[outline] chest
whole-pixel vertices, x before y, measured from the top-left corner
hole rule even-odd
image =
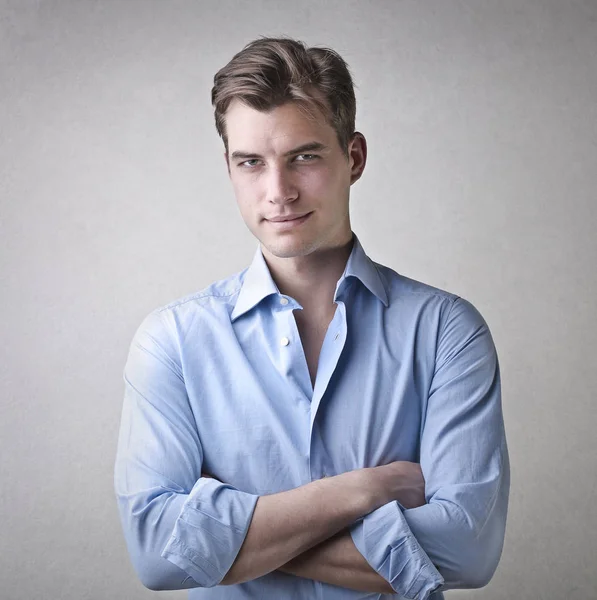
[[[203,452],[205,469],[221,480],[252,493],[272,493],[295,487],[326,475],[333,475],[357,468],[375,466],[395,460],[417,460],[420,435],[434,361],[417,350],[426,346],[416,329],[407,332],[381,312],[351,310],[347,312],[341,304],[330,321],[307,322],[296,319],[291,311],[277,313],[272,317],[240,323],[226,336],[220,328],[204,351],[198,348],[202,360],[189,354],[187,362],[200,366],[185,381]]]

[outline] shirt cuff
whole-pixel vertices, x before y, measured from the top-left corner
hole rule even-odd
[[[259,496],[237,490],[231,486],[210,478],[202,478],[197,481],[183,507],[174,527],[173,532],[161,556],[185,571],[202,587],[213,587],[222,580],[232,565],[244,541]]]
[[[409,600],[425,600],[444,583],[444,580],[412,533],[397,502],[390,502],[367,515],[352,525],[350,531],[354,544],[373,569],[389,582],[396,593]]]

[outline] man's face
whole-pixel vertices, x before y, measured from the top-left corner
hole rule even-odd
[[[349,191],[351,183],[359,178],[362,167],[356,176],[354,151],[350,150],[348,158],[341,149],[334,130],[318,112],[316,118],[309,118],[295,103],[287,103],[268,112],[260,112],[234,99],[226,113],[226,128],[228,140],[227,161],[231,180],[242,217],[251,232],[272,255],[282,258],[304,256],[316,251],[340,246],[349,242],[352,236],[349,217]],[[293,221],[275,222],[271,220],[291,217]],[[356,144],[365,144],[362,135]]]

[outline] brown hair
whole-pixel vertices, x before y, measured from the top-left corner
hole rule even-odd
[[[264,37],[251,42],[235,55],[230,62],[216,73],[211,95],[215,113],[216,128],[228,151],[225,123],[225,114],[232,100],[236,98],[256,110],[267,111],[290,101],[295,102],[310,114],[314,106],[321,111],[335,131],[342,150],[347,154],[349,142],[355,131],[356,103],[352,79],[347,65],[337,52],[328,48],[308,47],[302,42],[287,38],[270,38]]]

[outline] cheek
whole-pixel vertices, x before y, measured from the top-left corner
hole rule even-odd
[[[243,219],[247,223],[256,219],[259,207],[259,195],[258,186],[256,186],[254,182],[234,180],[232,182],[235,198],[240,212]]]
[[[302,192],[310,196],[316,197],[321,196],[325,197],[329,191],[338,185],[337,179],[332,170],[326,167],[320,167],[301,174],[297,182]]]
[[[255,197],[255,187],[254,183],[249,180],[249,178],[238,177],[232,179],[232,183],[235,196],[239,204],[245,204],[249,203],[251,199]]]

